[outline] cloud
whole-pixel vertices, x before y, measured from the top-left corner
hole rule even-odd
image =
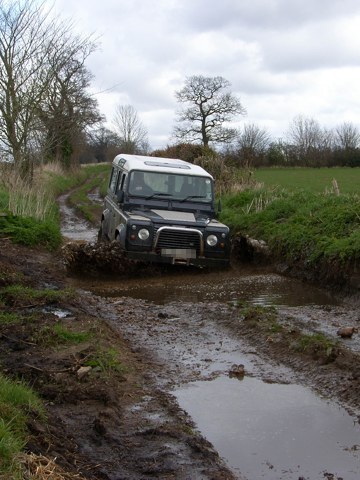
[[[359,16],[346,21],[342,20],[305,25],[294,31],[287,31],[277,34],[269,36],[266,42],[263,38],[261,43],[264,62],[265,67],[278,71],[289,71],[318,70],[324,68],[337,68],[347,66],[360,66],[359,58],[360,38],[354,33],[360,24],[360,16]]]
[[[91,0],[55,0],[54,9],[64,18],[71,18],[76,30],[87,35],[93,32],[100,37],[101,47],[88,59],[87,66],[95,76],[92,88],[94,92],[107,91],[97,95],[101,109],[110,121],[117,104],[132,104],[148,128],[151,144],[167,143],[174,124],[177,105],[174,93],[182,87],[187,76],[198,74],[209,76],[221,75],[231,82],[233,93],[239,96],[248,113],[247,121],[269,127],[272,134],[280,135],[284,127],[299,113],[312,116],[329,125],[346,121],[360,124],[360,107],[357,97],[359,80],[360,20],[360,3],[356,0],[251,0],[224,0],[210,4],[207,0],[106,0],[102,2]]]

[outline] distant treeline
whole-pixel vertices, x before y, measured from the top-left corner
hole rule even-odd
[[[81,156],[81,162],[86,163],[106,161],[111,161],[116,153],[134,153],[173,158],[178,158],[191,162],[204,157],[221,157],[222,162],[243,168],[252,168],[272,166],[330,167],[337,166],[360,167],[360,134],[356,126],[350,123],[344,123],[331,130],[321,128],[315,120],[298,116],[294,119],[284,137],[280,139],[273,139],[267,131],[254,124],[246,124],[239,131],[234,141],[230,144],[223,145],[219,148],[205,147],[201,144],[183,143],[169,145],[165,148],[146,152],[133,150],[128,151],[106,129],[102,129],[100,136],[93,133],[86,145]]]

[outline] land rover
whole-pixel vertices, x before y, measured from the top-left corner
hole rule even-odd
[[[215,219],[214,182],[212,176],[201,167],[178,159],[161,158],[146,156],[119,154],[113,160],[108,190],[105,200],[98,240],[118,241],[127,257],[144,261],[203,266],[226,266],[229,262],[230,247],[229,228]]]

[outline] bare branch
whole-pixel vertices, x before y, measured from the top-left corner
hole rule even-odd
[[[113,123],[115,130],[120,139],[122,152],[131,154],[138,153],[146,153],[149,147],[148,140],[148,132],[140,120],[134,107],[130,105],[117,105]]]
[[[235,96],[229,92],[223,91],[230,87],[230,83],[221,76],[213,77],[199,76],[187,77],[184,88],[179,91],[175,92],[175,96],[179,103],[187,105],[182,109],[177,112],[177,121],[184,124],[174,127],[174,136],[186,141],[201,141],[205,147],[211,142],[220,143],[226,143],[232,140],[237,132],[233,129],[223,127],[223,124],[232,120],[232,118],[238,115],[245,115],[246,111],[239,100]]]

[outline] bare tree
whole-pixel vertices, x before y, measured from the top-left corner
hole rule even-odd
[[[63,164],[63,166],[68,167],[76,162],[77,145],[82,132],[87,128],[101,122],[102,118],[98,111],[97,101],[91,96],[87,92],[92,76],[84,66],[84,62],[91,50],[92,45],[87,43],[70,44],[71,56],[60,63],[55,70],[55,74],[50,84],[46,95],[40,105],[38,112],[42,130],[46,136],[44,147],[47,158],[55,159]],[[70,51],[66,50],[66,58]]]
[[[99,128],[89,131],[87,136],[88,138],[88,142],[89,150],[91,150],[91,155],[95,158],[97,162],[101,162],[112,161],[116,154],[120,153],[120,147],[121,141],[117,134],[108,129],[101,125]]]
[[[27,170],[29,137],[37,105],[47,87],[48,81],[42,67],[42,62],[47,53],[44,40],[50,31],[45,25],[46,19],[40,13],[40,7],[34,8],[32,3],[24,2],[19,2],[7,4],[1,1],[0,6],[0,136],[3,149],[14,161],[17,167],[24,163]]]
[[[309,166],[313,165],[315,159],[323,139],[323,132],[318,122],[312,118],[300,116],[295,117],[290,125],[287,135],[288,140],[292,148],[293,155],[295,156],[295,163],[302,165]]]
[[[69,62],[74,59],[78,60],[78,54],[88,43],[87,39],[83,40],[72,36],[69,27],[52,19],[49,12],[44,11],[43,4],[39,4],[36,0],[18,0],[11,2],[0,1],[0,141],[3,152],[14,161],[16,168],[26,177],[31,175],[33,159],[32,152],[38,147],[37,142],[47,136],[42,130],[44,123],[44,112],[51,109],[44,106],[50,99],[56,90],[57,96],[61,87],[58,82],[61,72],[65,71]]]
[[[351,123],[345,122],[337,127],[336,126],[335,132],[336,136],[335,140],[337,145],[342,149],[346,150],[351,149],[355,149],[360,147],[360,133],[356,126]]]
[[[221,76],[213,77],[205,77],[200,75],[188,77],[183,88],[175,93],[178,102],[186,106],[177,113],[177,120],[179,124],[174,129],[174,136],[184,141],[191,142],[201,142],[206,148],[210,142],[219,143],[227,143],[233,140],[236,135],[236,130],[228,127],[223,126],[226,122],[230,122],[236,115],[243,115],[247,112],[238,99],[232,93],[226,90],[231,86],[229,82]]]
[[[269,147],[271,140],[270,134],[264,129],[254,124],[245,124],[239,134],[237,142],[237,148],[242,166],[248,168],[252,167],[256,163],[261,163]]]
[[[335,142],[334,163],[342,165],[354,167],[360,165],[360,135],[359,131],[356,126],[351,123],[347,123],[345,122],[337,127],[335,130]]]
[[[117,105],[113,122],[116,133],[120,138],[122,153],[134,154],[139,153],[146,153],[149,149],[148,134],[146,129],[139,118],[137,112],[133,106],[129,105]]]

